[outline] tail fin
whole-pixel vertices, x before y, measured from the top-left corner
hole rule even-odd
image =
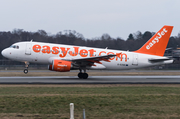
[[[163,27],[149,40],[138,50],[134,52],[138,53],[148,54],[152,55],[163,56],[169,40],[173,27],[174,26],[165,26]]]

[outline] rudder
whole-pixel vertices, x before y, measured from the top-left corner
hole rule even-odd
[[[134,52],[138,53],[148,54],[152,55],[163,56],[169,40],[173,27],[174,26],[168,26],[166,25],[164,26],[149,40],[138,50]]]

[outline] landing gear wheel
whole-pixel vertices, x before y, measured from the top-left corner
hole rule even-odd
[[[24,69],[24,73],[27,74],[28,73],[28,69]]]
[[[83,73],[83,79],[87,79],[88,78],[88,74],[87,73]]]
[[[78,76],[80,79],[87,79],[88,78],[88,74],[86,73],[79,73]]]
[[[28,70],[29,62],[25,61],[25,68],[23,72],[26,74],[28,73]]]
[[[80,72],[78,75],[78,76],[81,80],[83,77],[83,73]]]
[[[79,68],[80,72],[79,71],[78,77],[81,79],[87,79],[88,78],[88,74],[86,72],[86,68],[85,67],[83,68]],[[82,74],[82,69],[84,72]]]

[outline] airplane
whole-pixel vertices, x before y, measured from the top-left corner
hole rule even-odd
[[[150,39],[139,49],[136,51],[126,51],[107,49],[108,48],[103,49],[90,47],[79,46],[59,44],[47,43],[30,41],[22,42],[15,43],[8,48],[4,49],[1,53],[3,56],[9,59],[18,61],[26,63],[25,64],[24,74],[28,74],[28,67],[30,63],[39,63],[48,65],[48,69],[52,71],[63,72],[68,72],[74,69],[79,70],[78,77],[82,79],[87,79],[88,75],[85,71],[91,69],[112,70],[133,69],[146,67],[165,64],[173,63],[173,59],[164,56],[164,55],[173,27],[171,26],[165,25]]]

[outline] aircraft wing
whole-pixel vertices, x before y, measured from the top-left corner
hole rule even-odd
[[[74,66],[80,67],[93,66],[97,66],[93,64],[95,63],[102,64],[101,61],[111,62],[109,59],[116,56],[118,56],[122,53],[117,53],[119,54],[114,55],[116,54],[112,54],[100,56],[91,57],[85,58],[80,58],[76,59],[66,60],[67,61],[71,61]]]

